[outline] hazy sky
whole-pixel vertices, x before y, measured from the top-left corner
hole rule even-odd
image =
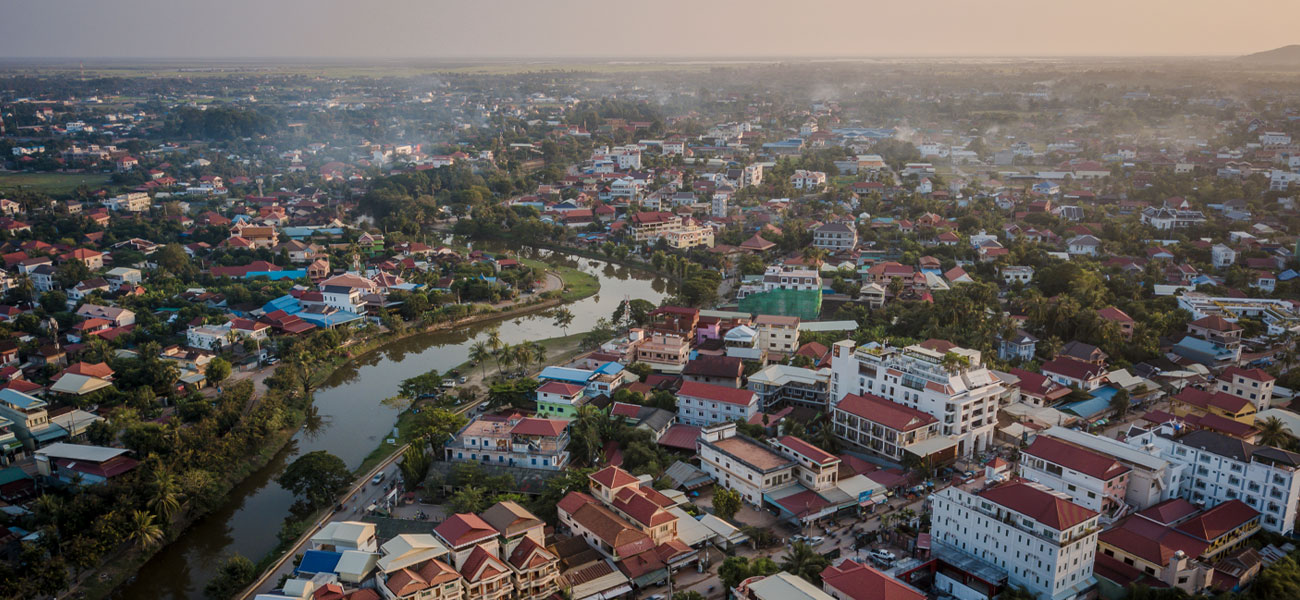
[[[821,0],[649,0],[645,1],[585,0],[0,0],[0,57],[133,57],[210,58],[287,57],[360,58],[778,56],[888,56],[1237,55],[1300,42],[1293,24],[1300,21],[1300,0]]]

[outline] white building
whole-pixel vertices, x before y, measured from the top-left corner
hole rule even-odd
[[[973,494],[954,485],[930,496],[932,504],[931,531],[936,554],[956,552],[1005,571],[1011,584],[1023,586],[1040,598],[1055,600],[1070,600],[1084,595],[1096,585],[1093,570],[1099,522],[1097,513],[1072,502],[1062,495],[1035,484],[1016,480]],[[941,582],[935,584],[943,590]]]
[[[686,381],[682,385],[677,394],[678,400],[678,421],[688,425],[705,426],[738,420],[745,421],[757,414],[759,408],[758,397],[753,391],[746,389],[739,389],[727,386]]]
[[[1130,468],[1124,501],[1136,510],[1143,510],[1164,501],[1177,497],[1184,466],[1143,451],[1118,440],[1058,426],[1054,426],[1039,435],[1049,436],[1112,458]]]
[[[827,181],[827,176],[825,172],[804,170],[796,170],[791,176],[790,183],[795,189],[811,191],[825,185]]]
[[[849,394],[864,395],[873,394],[931,415],[941,423],[941,432],[958,443],[957,455],[964,456],[986,450],[992,444],[999,398],[1007,391],[1000,379],[981,363],[981,353],[939,341],[899,348],[872,344],[857,349],[850,339],[835,343],[832,349],[832,371],[831,394],[832,402],[838,402]]]
[[[1034,269],[1030,266],[1008,266],[1002,268],[1000,272],[1005,284],[1010,285],[1014,283],[1027,284],[1031,282],[1034,274]]]
[[[1235,250],[1223,244],[1217,244],[1212,247],[1212,263],[1215,268],[1225,268],[1230,266],[1236,262],[1237,254]]]
[[[1297,506],[1300,501],[1300,479],[1296,472],[1300,464],[1300,455],[1275,448],[1255,445],[1209,430],[1198,430],[1180,434],[1187,427],[1177,428],[1175,423],[1167,423],[1130,436],[1126,442],[1149,453],[1182,465],[1185,471],[1179,481],[1179,495],[1193,503],[1213,506],[1232,499],[1241,499],[1263,515],[1262,524],[1264,528],[1277,533],[1289,534],[1295,527]]]
[[[1111,457],[1088,450],[1048,436],[1039,435],[1022,453],[1018,473],[1024,478],[1065,494],[1076,504],[1096,512],[1112,515],[1126,507],[1125,494],[1130,468]]]
[[[225,346],[233,343],[229,323],[221,325],[204,325],[190,327],[186,333],[188,347],[213,351],[218,351]]]

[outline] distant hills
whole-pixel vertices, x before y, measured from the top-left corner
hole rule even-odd
[[[1285,46],[1271,50],[1260,52],[1239,57],[1237,60],[1244,62],[1263,65],[1281,65],[1300,66],[1300,44]]]

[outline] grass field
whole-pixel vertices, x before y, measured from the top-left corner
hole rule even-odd
[[[0,192],[22,190],[46,193],[50,195],[60,195],[73,193],[79,185],[84,185],[93,189],[99,188],[108,184],[110,178],[104,174],[82,173],[0,173]]]

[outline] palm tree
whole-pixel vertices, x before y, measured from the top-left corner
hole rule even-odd
[[[487,337],[486,342],[488,347],[494,352],[498,351],[503,347],[504,343],[500,335],[500,330],[499,326],[494,326],[487,331]]]
[[[1257,423],[1260,429],[1259,440],[1263,445],[1277,447],[1287,447],[1293,438],[1282,421],[1276,417],[1271,416],[1262,420]]]
[[[483,341],[479,341],[472,344],[469,350],[468,358],[472,361],[479,364],[481,368],[483,379],[486,380],[486,361],[492,355],[487,343]]]
[[[526,370],[529,368],[534,358],[532,343],[524,342],[513,346],[514,360]]]
[[[537,341],[527,342],[531,349],[532,357],[539,365],[544,364],[547,358],[547,349],[545,345]]]
[[[149,506],[167,521],[170,522],[172,518],[181,508],[182,493],[175,476],[170,472],[164,469],[160,469],[154,473],[152,484],[151,497],[148,502]]]
[[[164,532],[161,526],[156,523],[155,516],[148,511],[134,510],[128,524],[130,528],[126,537],[138,547],[142,549],[154,546],[161,542],[164,537]]]
[[[791,546],[789,551],[782,559],[781,568],[785,571],[799,576],[812,583],[820,585],[821,581],[820,574],[830,563],[829,559],[819,553],[806,543],[798,542]]]
[[[496,359],[499,373],[504,371],[503,365],[509,365],[513,364],[515,356],[514,356],[511,345],[504,345],[495,352],[495,359]]]
[[[829,253],[824,249],[813,246],[808,246],[803,249],[802,253],[802,257],[805,264],[813,268],[819,268]]]

